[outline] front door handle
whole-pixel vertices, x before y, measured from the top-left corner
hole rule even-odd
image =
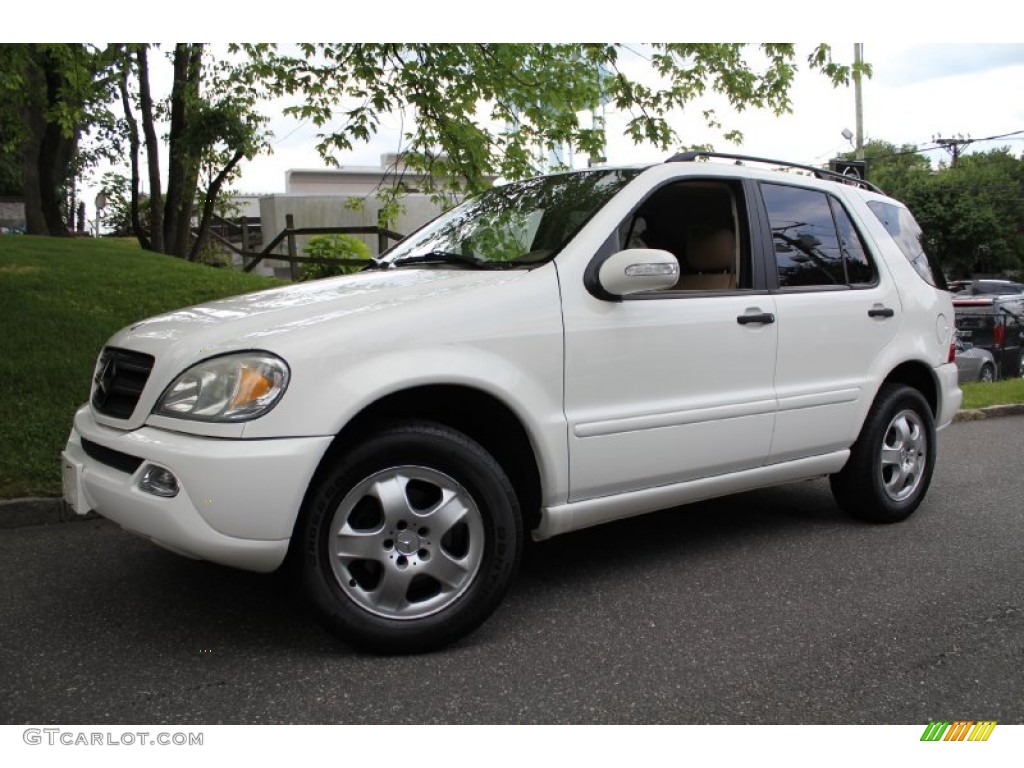
[[[775,322],[775,314],[764,312],[762,313],[749,313],[741,315],[737,317],[737,322],[742,325],[751,324],[770,324]]]
[[[876,305],[868,310],[868,316],[873,318],[876,317],[893,317],[895,313],[892,308],[881,306],[883,305]]]

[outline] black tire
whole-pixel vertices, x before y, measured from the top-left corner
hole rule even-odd
[[[517,570],[522,551],[523,529],[517,498],[503,469],[480,445],[461,433],[433,422],[406,422],[387,426],[333,462],[310,495],[295,532],[300,548],[296,572],[303,591],[327,625],[346,641],[362,649],[378,653],[411,653],[435,650],[469,634],[493,613],[503,598]]]
[[[840,507],[852,517],[872,522],[891,523],[904,520],[914,512],[924,497],[930,484],[936,456],[936,438],[932,411],[926,400],[915,388],[897,384],[883,384],[870,410],[847,463],[840,472],[830,477],[832,492]]]
[[[988,363],[984,363],[979,373],[979,381],[991,383],[991,382],[995,381],[996,375],[994,367]]]

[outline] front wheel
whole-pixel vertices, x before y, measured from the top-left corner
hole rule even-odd
[[[477,442],[442,425],[426,422],[407,422],[392,426],[367,439],[339,459],[322,476],[299,523],[296,535],[302,548],[299,575],[302,588],[326,623],[346,640],[366,650],[385,653],[419,652],[435,649],[463,637],[485,620],[500,603],[519,564],[523,534],[518,501],[502,468]]]
[[[990,383],[994,381],[996,377],[994,368],[991,364],[985,363],[982,367],[979,376],[979,381],[981,382]]]
[[[917,390],[904,385],[886,384],[880,390],[845,467],[830,478],[833,494],[840,506],[851,516],[870,521],[888,523],[904,520],[914,512],[925,496],[931,480],[936,454],[936,438],[932,411],[926,400]]]

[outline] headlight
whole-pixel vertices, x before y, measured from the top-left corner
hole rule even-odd
[[[158,415],[214,422],[237,422],[257,418],[273,408],[284,392],[289,379],[289,370],[285,362],[276,356],[263,352],[247,352],[226,355],[205,360],[186,370],[165,390],[154,408],[154,413]]]

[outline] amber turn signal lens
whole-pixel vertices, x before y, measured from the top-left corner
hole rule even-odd
[[[273,385],[270,379],[252,368],[245,367],[241,369],[238,385],[230,407],[234,408],[246,405],[269,393]]]

